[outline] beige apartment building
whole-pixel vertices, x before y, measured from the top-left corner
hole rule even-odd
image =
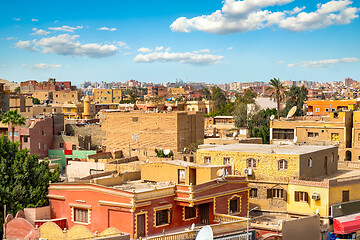
[[[118,150],[123,150],[126,155],[136,154],[145,155],[154,155],[155,148],[169,149],[175,152],[181,152],[184,148],[204,140],[204,114],[200,112],[192,114],[183,111],[169,112],[162,113],[137,111],[123,112],[110,110],[101,113],[101,122],[102,128],[106,133],[106,139],[103,143],[107,151]]]
[[[200,101],[188,101],[186,102],[186,106],[185,108],[187,112],[202,112],[206,114],[209,114],[213,112],[214,110],[214,102],[212,101],[207,100],[204,100]]]
[[[94,89],[94,96],[93,100],[96,102],[100,104],[103,103],[119,103],[123,98],[122,90],[120,89]]]

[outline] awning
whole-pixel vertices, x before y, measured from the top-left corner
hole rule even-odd
[[[360,213],[355,213],[357,214],[353,214],[335,218],[333,220],[334,229],[334,233],[341,234],[347,234],[355,232],[360,230]]]

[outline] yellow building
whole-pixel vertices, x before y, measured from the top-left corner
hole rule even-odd
[[[288,184],[289,178],[295,177],[300,178],[315,178],[330,175],[336,173],[337,169],[337,146],[313,146],[285,145],[281,146],[275,145],[251,144],[229,144],[231,145],[213,146],[205,146],[197,151],[196,163],[200,164],[229,165],[232,167],[233,174],[247,176],[251,189],[249,194],[251,207],[257,206],[266,211],[287,211],[287,204],[289,193]]]
[[[122,90],[120,89],[94,89],[94,101],[101,104],[102,103],[119,103],[123,98]]]
[[[88,104],[90,105],[86,106],[89,108],[86,111],[85,116],[83,116],[84,112],[84,103],[82,102],[72,103],[74,102],[67,102],[62,105],[62,111],[64,115],[64,119],[80,119],[84,118],[85,119],[89,119],[95,115],[95,107],[93,104],[89,103]]]
[[[331,216],[330,208],[334,205],[342,203],[356,201],[360,200],[360,171],[356,170],[339,170],[334,174],[321,178],[310,180],[302,180],[298,178],[293,178],[289,179],[287,209],[289,213],[298,214],[313,214],[317,212],[323,217],[327,217]]]
[[[185,89],[181,87],[170,87],[167,89],[168,93],[169,91],[171,95],[181,95],[185,94]]]
[[[186,102],[186,108],[185,106],[186,111],[191,112],[204,112],[205,114],[209,114],[213,112],[214,110],[214,103],[215,102],[206,100],[207,101],[190,101]]]

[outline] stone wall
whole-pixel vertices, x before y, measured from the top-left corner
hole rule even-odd
[[[100,125],[96,124],[82,125],[70,124],[66,124],[65,128],[66,130],[66,134],[74,136],[75,135],[79,135],[86,136],[90,135],[91,137],[91,142],[92,146],[101,146],[106,136],[105,132],[103,130]]]

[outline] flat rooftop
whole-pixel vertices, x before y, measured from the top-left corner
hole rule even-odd
[[[148,181],[136,180],[132,180],[134,181],[129,181],[125,183],[118,185],[111,186],[112,188],[120,190],[129,191],[133,192],[138,193],[155,190],[155,189],[159,189],[176,186],[174,184],[169,181],[170,182],[156,182]]]
[[[226,166],[224,165],[205,165],[197,164],[192,162],[188,162],[181,160],[173,160],[169,161],[153,162],[150,163],[153,164],[161,163],[161,162],[170,164],[179,166],[188,167],[200,167],[202,168],[207,167],[205,168],[217,167]]]
[[[273,145],[265,144],[249,144],[235,143],[237,144],[221,145],[201,145],[199,151],[206,150],[212,151],[235,152],[259,153],[269,153],[280,154],[299,155],[306,154],[314,152],[333,148],[334,146],[330,145],[330,146],[303,145],[294,145],[296,144],[288,145],[279,145],[271,144]]]

